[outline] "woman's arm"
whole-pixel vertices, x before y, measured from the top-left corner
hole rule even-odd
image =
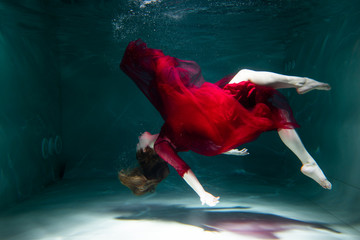
[[[206,204],[210,206],[215,206],[219,201],[219,197],[215,197],[209,193],[204,190],[204,189],[190,168],[177,154],[173,148],[167,140],[163,139],[158,139],[154,145],[154,149],[159,156],[165,161],[175,168],[178,173],[188,184],[199,196],[201,201],[203,205]]]
[[[220,197],[215,197],[211,194],[205,191],[204,189],[191,169],[190,169],[184,174],[183,178],[188,184],[199,196],[202,203],[202,205],[206,204],[211,207],[216,205],[219,201]]]

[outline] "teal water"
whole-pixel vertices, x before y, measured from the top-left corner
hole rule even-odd
[[[162,120],[156,111],[128,77],[119,70],[118,66],[128,42],[140,38],[147,42],[149,47],[161,49],[167,54],[178,58],[196,61],[201,67],[205,80],[213,82],[242,68],[271,71],[289,75],[305,76],[329,83],[332,87],[331,92],[313,92],[300,96],[291,90],[281,91],[287,96],[301,127],[298,131],[306,147],[322,168],[335,187],[331,192],[323,190],[299,172],[300,162],[282,143],[275,132],[266,133],[253,143],[245,144],[251,154],[241,159],[225,156],[207,158],[189,152],[181,155],[207,186],[214,189],[235,190],[233,197],[242,191],[242,184],[266,185],[266,191],[275,191],[280,188],[294,191],[332,211],[339,210],[339,219],[357,225],[359,217],[357,213],[360,194],[360,152],[358,147],[360,140],[360,111],[358,106],[360,91],[360,27],[360,4],[357,0],[339,1],[273,1],[269,0],[237,1],[189,1],[93,0],[19,1],[1,0],[0,5],[0,205],[4,207],[30,198],[48,186],[63,179],[72,180],[106,178],[116,179],[117,170],[135,164],[134,151],[138,136],[145,131],[158,132],[162,124]],[[63,146],[61,154],[44,159],[42,155],[42,139],[61,135]],[[179,186],[182,180],[172,171],[171,176],[159,188],[171,191],[185,186]]]

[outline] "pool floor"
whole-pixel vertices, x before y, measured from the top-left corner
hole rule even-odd
[[[263,194],[254,194],[256,186],[251,186],[247,192],[244,188],[240,191],[222,191],[220,204],[212,208],[201,205],[197,196],[190,190],[183,190],[173,191],[170,186],[160,188],[157,193],[140,197],[134,196],[114,179],[97,179],[95,180],[63,180],[54,185],[47,188],[40,194],[6,209],[0,214],[0,233],[1,239],[36,239],[40,240],[51,239],[147,239],[198,239],[214,240],[241,239],[284,239],[295,240],[299,239],[350,240],[360,239],[358,229],[341,221],[335,216],[320,206],[309,201],[297,195],[289,194],[284,191],[270,192]]]

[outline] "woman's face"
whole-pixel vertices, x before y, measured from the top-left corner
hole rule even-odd
[[[137,145],[137,151],[141,149],[144,149],[151,144],[154,140],[154,135],[153,135],[148,132],[144,132],[139,138],[139,143]]]

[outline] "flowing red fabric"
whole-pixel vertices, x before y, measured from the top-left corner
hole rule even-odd
[[[291,110],[284,96],[276,90],[269,87],[259,86],[248,81],[235,84],[228,84],[233,76],[227,76],[215,84],[204,81],[200,68],[195,62],[182,60],[166,55],[160,50],[148,48],[142,40],[138,40],[129,43],[120,65],[121,69],[132,79],[160,113],[165,122],[161,130],[159,139],[166,139],[176,151],[186,151],[191,150],[200,154],[210,156],[220,154],[257,138],[262,132],[284,128],[291,128],[298,127]]]

